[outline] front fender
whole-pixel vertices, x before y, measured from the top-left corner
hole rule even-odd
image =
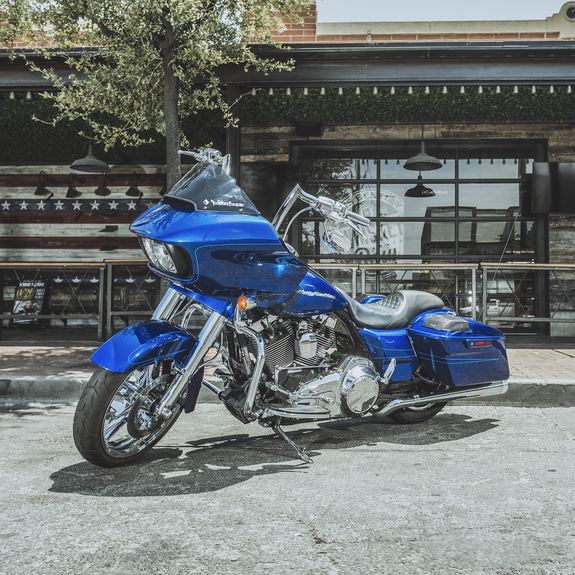
[[[150,320],[145,320],[130,326],[115,335],[98,348],[90,357],[93,362],[111,372],[120,373],[131,371],[135,368],[161,360],[173,360],[179,363],[187,356],[196,342],[197,338],[181,328],[166,321]]]

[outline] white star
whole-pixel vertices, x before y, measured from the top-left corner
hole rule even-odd
[[[91,203],[92,210],[98,210],[99,206],[99,205],[98,201],[95,201]]]
[[[1,204],[3,209],[8,210],[9,210],[10,206],[10,203],[7,201],[6,201],[2,204]]]
[[[37,210],[42,211],[45,209],[45,202],[42,200],[41,199],[38,203],[38,205]]]
[[[73,202],[73,209],[76,210],[81,210],[81,206],[80,202],[76,201],[77,202]]]
[[[135,210],[135,203],[132,201],[131,201],[127,203],[129,211],[130,210]]]
[[[155,202],[151,201],[150,201],[145,204],[149,207],[147,208],[152,208],[155,204],[156,206]]]
[[[64,205],[59,199],[55,204],[57,210],[62,210]]]
[[[27,206],[29,205],[27,202],[23,201],[19,204],[21,206],[21,210],[27,210]]]
[[[110,209],[117,209],[118,203],[116,201],[112,200],[110,203]]]

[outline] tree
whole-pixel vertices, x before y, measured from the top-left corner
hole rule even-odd
[[[180,163],[177,151],[183,144],[180,123],[183,118],[202,109],[220,109],[227,123],[233,123],[234,119],[217,75],[217,67],[227,64],[240,64],[265,72],[272,69],[289,69],[291,62],[260,58],[253,50],[254,44],[272,43],[272,31],[281,30],[286,19],[295,19],[314,0],[8,0],[8,7],[0,0],[0,44],[11,48],[15,56],[23,57],[22,46],[33,48],[44,57],[43,61],[27,59],[31,69],[42,73],[58,90],[49,94],[58,110],[57,120],[83,118],[90,127],[86,136],[104,143],[107,149],[115,145],[138,145],[150,140],[150,130],[166,136],[167,185],[169,190],[180,177]],[[63,79],[50,63],[60,57],[75,73]]]

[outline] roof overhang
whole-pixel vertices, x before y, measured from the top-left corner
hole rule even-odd
[[[332,44],[294,44],[281,49],[268,46],[253,46],[259,56],[284,60],[292,59],[295,65],[292,71],[258,72],[252,69],[246,72],[242,65],[227,65],[220,68],[218,73],[223,83],[253,87],[392,86],[475,85],[575,85],[575,41],[534,41],[530,42],[463,42]],[[10,60],[8,51],[0,51],[0,91],[19,90],[46,90],[51,86],[40,74],[31,72],[17,60]],[[63,63],[56,60],[50,63],[66,83],[71,70]]]
[[[421,85],[503,85],[525,84],[564,85],[575,84],[575,41],[562,42],[554,41],[534,41],[530,42],[503,42],[427,43],[337,44],[291,45],[282,50],[265,46],[253,48],[260,56],[294,60],[295,66],[291,72],[272,72],[265,74],[251,70],[245,72],[242,67],[225,66],[220,69],[220,77],[224,83],[238,83],[254,87],[277,86],[304,86]]]

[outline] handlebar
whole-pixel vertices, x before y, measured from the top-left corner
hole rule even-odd
[[[271,224],[278,230],[283,220],[295,202],[299,199],[308,204],[325,218],[333,222],[340,223],[345,223],[360,235],[364,234],[356,225],[368,227],[370,223],[369,219],[359,214],[349,211],[344,204],[323,196],[316,197],[304,191],[299,184],[296,184],[278,211]]]

